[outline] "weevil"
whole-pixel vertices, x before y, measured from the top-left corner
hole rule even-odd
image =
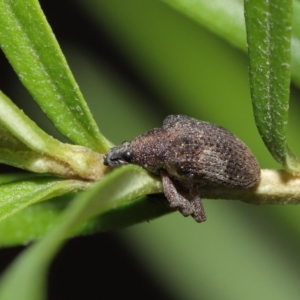
[[[161,128],[155,128],[133,139],[110,149],[104,157],[104,164],[113,167],[129,163],[135,164],[142,167],[151,173],[161,176],[163,186],[163,190],[171,208],[177,209],[185,216],[191,215],[198,223],[207,220],[199,192],[199,186],[208,185],[230,188],[246,189],[254,187],[258,183],[260,176],[260,168],[256,159],[248,147],[233,134],[224,128],[217,125],[202,121],[183,115],[171,115],[166,117]],[[187,194],[182,192],[182,187],[189,190]]]

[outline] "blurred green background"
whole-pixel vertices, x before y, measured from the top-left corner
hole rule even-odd
[[[103,134],[116,144],[134,137],[154,127],[160,127],[165,116],[172,114],[185,114],[203,120],[219,124],[233,132],[252,149],[262,168],[279,168],[264,146],[254,124],[249,90],[246,55],[206,29],[158,0],[125,0],[49,1],[43,0],[41,4],[62,48],[96,120]],[[174,299],[299,299],[300,289],[299,280],[300,274],[299,245],[300,229],[300,210],[298,206],[253,206],[234,201],[204,200],[208,221],[199,225],[191,218],[184,218],[177,212],[156,220],[119,231],[90,238],[78,238],[76,242],[71,241],[62,256],[56,261],[54,269],[59,273],[61,264],[67,269],[72,269],[78,263],[78,268],[67,276],[96,276],[88,269],[81,270],[78,261],[93,259],[99,267],[99,278],[99,294],[105,299],[113,299],[113,293],[106,297],[104,285],[112,285],[126,296],[135,299],[140,288],[140,298]],[[52,126],[39,111],[36,105],[20,84],[10,69],[2,79],[6,93],[47,131],[57,135]],[[299,91],[293,87],[289,132],[289,141],[293,150],[300,153],[300,147],[297,136],[299,105],[295,99],[299,96]],[[62,299],[68,284],[50,283],[50,289],[56,287],[56,299]],[[87,299],[98,299],[90,282],[85,293]],[[94,243],[108,251],[88,255],[90,247],[96,247]],[[80,256],[76,251],[78,244],[84,245],[86,252]],[[114,264],[116,256],[123,256],[125,261]],[[1,58],[2,71],[6,68],[6,62]],[[138,283],[138,278],[146,278],[144,284]],[[77,285],[73,282],[73,289],[81,289]],[[110,263],[104,265],[106,259]]]

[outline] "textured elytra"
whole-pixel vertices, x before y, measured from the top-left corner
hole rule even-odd
[[[170,115],[164,121],[162,127],[151,130],[137,137],[130,142],[126,142],[119,146],[110,149],[104,158],[104,163],[113,167],[127,163],[137,164],[153,174],[161,175],[165,194],[170,203],[170,206],[179,209],[185,216],[192,215],[196,221],[201,222],[205,220],[205,214],[202,205],[199,194],[195,192],[199,186],[206,184],[231,188],[250,188],[256,185],[260,177],[260,168],[255,158],[246,145],[230,132],[219,126],[182,115]],[[179,191],[178,185],[182,185],[190,190],[188,198]]]

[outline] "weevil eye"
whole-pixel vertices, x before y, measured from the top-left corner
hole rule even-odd
[[[131,162],[131,161],[133,157],[133,155],[131,151],[127,151],[122,154],[122,159],[127,162]]]

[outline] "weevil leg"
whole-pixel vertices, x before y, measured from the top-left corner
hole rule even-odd
[[[169,202],[169,207],[177,209],[185,216],[189,216],[190,215],[194,218],[196,222],[203,222],[206,220],[206,216],[205,212],[200,196],[197,183],[189,186],[189,197],[187,198],[182,195],[178,190],[175,185],[173,181],[165,170],[161,170],[160,172],[162,179],[164,193],[166,197]]]
[[[206,216],[204,208],[202,201],[200,197],[198,185],[196,184],[195,184],[191,186],[190,191],[190,201],[193,207],[193,213],[192,215],[195,220],[196,221],[200,223],[200,222],[204,222],[206,220]]]
[[[184,216],[188,216],[193,214],[194,212],[194,208],[191,202],[180,194],[178,192],[172,180],[169,176],[167,172],[163,170],[160,171],[160,172],[162,179],[164,193],[166,197],[169,202],[169,206],[172,208],[178,209]]]

